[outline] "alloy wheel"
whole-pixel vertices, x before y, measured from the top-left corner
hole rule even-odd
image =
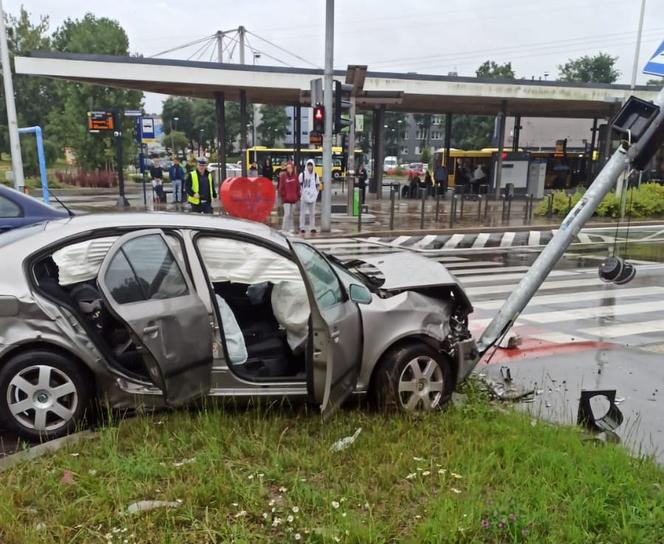
[[[400,376],[398,384],[398,392],[399,400],[403,408],[408,411],[426,411],[435,409],[440,405],[443,394],[444,387],[443,372],[439,364],[432,358],[428,356],[422,356],[413,359],[405,366]]]

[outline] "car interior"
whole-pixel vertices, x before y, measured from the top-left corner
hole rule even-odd
[[[263,247],[236,240],[208,236],[198,239],[198,246],[213,290],[221,339],[224,346],[224,356],[229,366],[239,376],[255,381],[305,379],[305,358],[308,335],[309,303],[305,287],[296,264],[286,257]],[[34,263],[33,274],[39,289],[50,298],[62,303],[74,313],[89,335],[93,336],[102,351],[129,374],[149,382],[148,371],[143,361],[143,349],[125,324],[116,318],[107,306],[97,286],[97,274],[104,258],[117,236],[112,236],[78,242],[60,249]],[[171,248],[182,257],[180,242],[171,236],[166,236]]]

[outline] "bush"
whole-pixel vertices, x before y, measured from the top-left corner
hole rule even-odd
[[[628,190],[625,195],[625,214],[637,218],[650,217],[664,215],[664,186],[654,183],[649,183]],[[614,192],[607,194],[598,207],[594,215],[598,217],[608,217],[615,218],[619,217],[621,209],[621,198]],[[563,191],[553,191],[553,215],[562,216],[567,214],[569,207],[569,195]],[[538,204],[534,215],[543,216],[547,215],[549,199],[545,198]],[[572,196],[572,207],[580,200],[585,190],[579,189]]]
[[[118,183],[116,172],[105,170],[96,170],[91,172],[82,171],[70,172],[63,172],[59,171],[55,173],[56,177],[60,183],[64,183],[80,187],[109,188],[117,187]]]

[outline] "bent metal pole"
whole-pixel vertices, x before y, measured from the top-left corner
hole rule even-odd
[[[568,214],[561,224],[560,228],[550,241],[482,334],[478,342],[478,351],[481,356],[502,337],[511,327],[585,223],[593,214],[605,196],[615,185],[618,178],[624,170],[626,162],[631,162],[654,135],[660,125],[664,124],[664,87],[653,102],[660,107],[660,111],[642,138],[627,150],[621,145],[602,169],[581,199]]]

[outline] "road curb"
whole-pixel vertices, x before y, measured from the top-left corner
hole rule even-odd
[[[40,457],[46,454],[55,452],[67,445],[75,444],[82,441],[98,437],[98,432],[86,431],[81,432],[68,435],[61,438],[49,441],[4,457],[0,457],[0,472],[1,472],[17,464]]]

